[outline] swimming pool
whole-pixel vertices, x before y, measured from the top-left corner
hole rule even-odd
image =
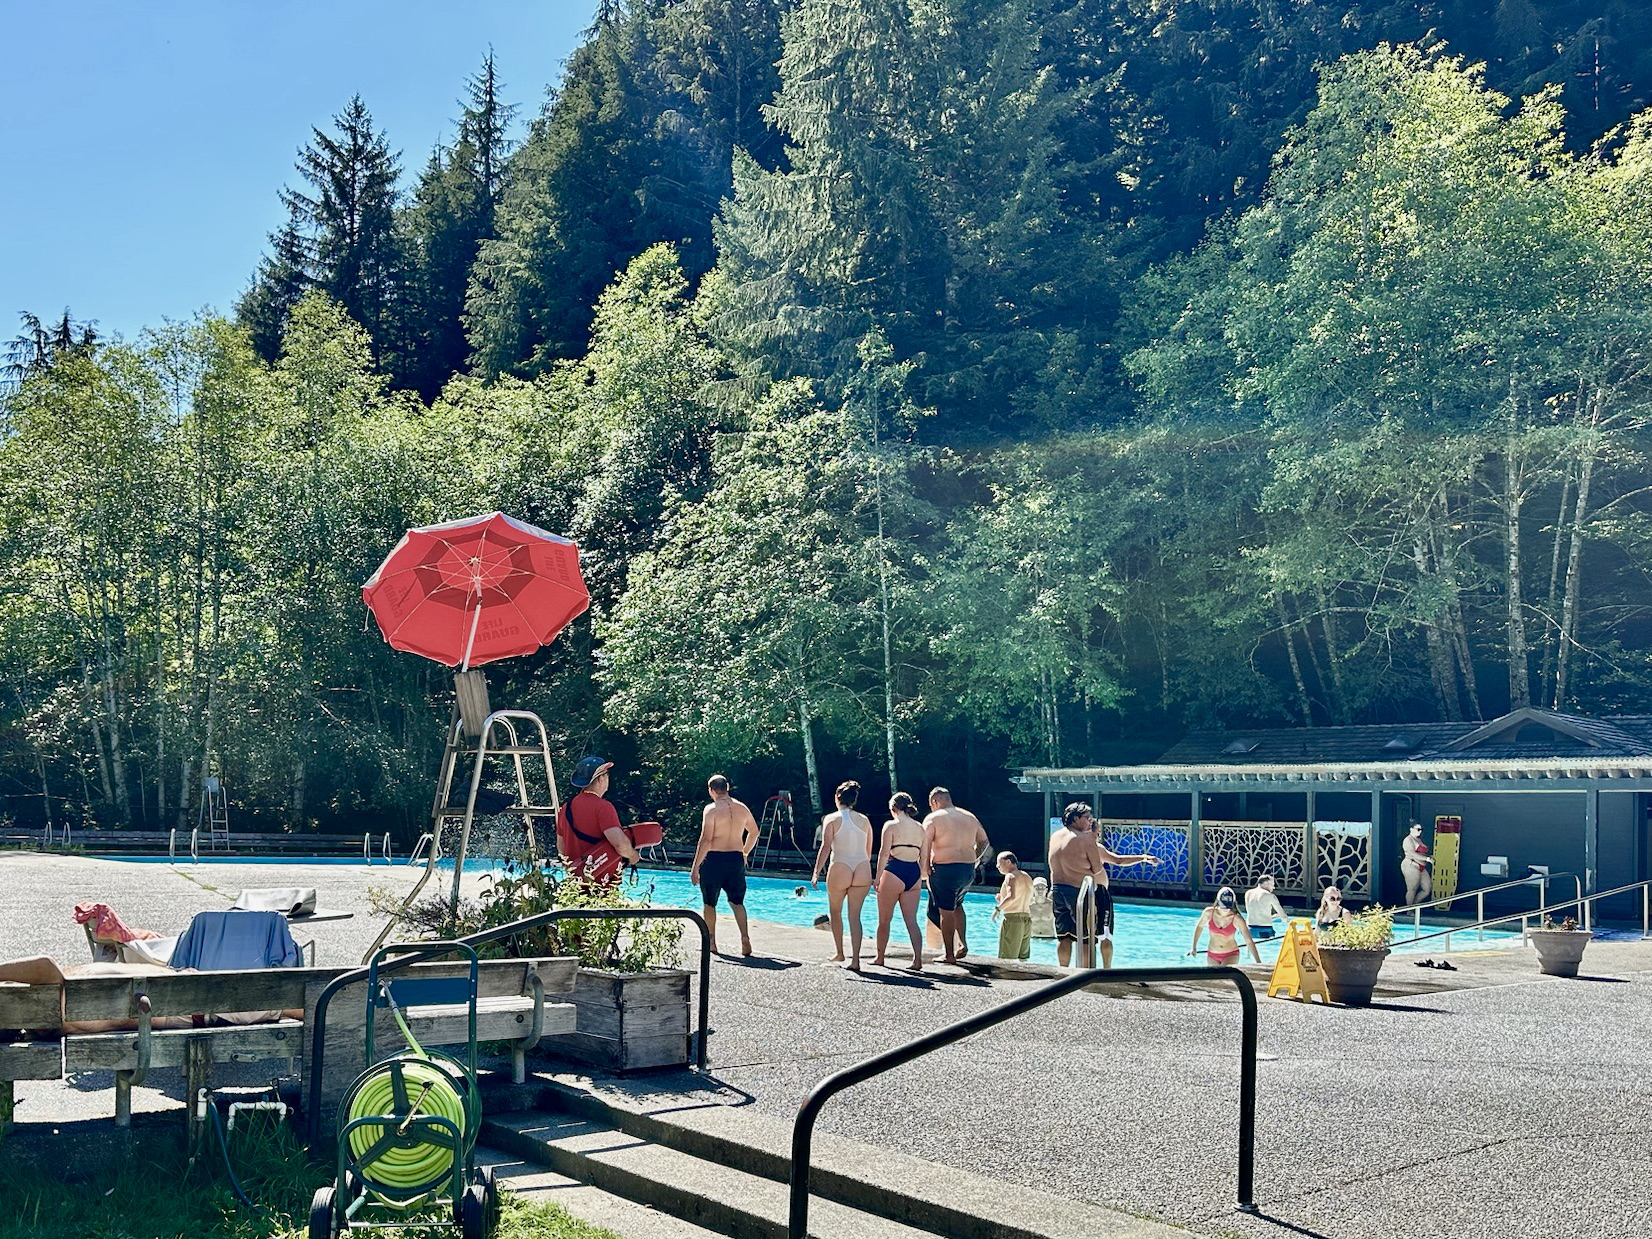
[[[1119,900],[1116,905],[1114,967],[1172,966],[1191,962],[1186,953],[1203,906]],[[825,889],[812,890],[799,879],[749,877],[746,905],[750,917],[793,926],[810,927],[827,909]],[[686,871],[643,870],[638,876],[638,887],[652,886],[653,905],[697,909],[702,906],[699,889],[689,883]],[[995,955],[999,928],[991,919],[994,903],[993,893],[974,891],[964,897],[973,955]],[[1514,946],[1521,942],[1518,932],[1485,930],[1483,941],[1473,932],[1453,937],[1452,946],[1460,950]],[[1394,951],[1441,952],[1447,950],[1446,939],[1434,939],[1414,947],[1408,944],[1414,933],[1408,918],[1394,927]],[[1033,939],[1030,962],[1056,964],[1056,942],[1052,939]],[[868,938],[865,949],[871,953],[870,936],[876,929],[876,903],[870,896],[862,910],[862,923]],[[1280,939],[1257,943],[1264,963],[1272,964],[1277,957]],[[907,942],[905,925],[897,911],[890,942],[897,946]],[[1448,927],[1423,919],[1422,934]],[[829,940],[822,930],[822,949],[829,950]]]
[[[1115,967],[1171,966],[1190,962],[1186,952],[1203,906],[1163,902],[1134,902],[1121,899],[1116,903]],[[806,929],[827,910],[825,889],[811,890],[801,878],[778,878],[749,876],[746,906],[750,917]],[[1393,950],[1426,952],[1504,948],[1520,945],[1520,933],[1489,929],[1410,945],[1416,934],[1404,913],[1395,924]],[[644,869],[638,874],[636,894],[651,887],[650,902],[657,906],[699,910],[702,906],[700,890],[689,882],[686,870]],[[995,899],[991,892],[973,890],[964,897],[973,955],[995,955],[999,928],[991,919]],[[385,868],[383,859],[369,865],[359,858],[217,854],[201,856],[200,864],[317,865]],[[1049,964],[1057,963],[1054,939],[1033,939],[1030,962]],[[188,857],[109,855],[96,858],[126,862],[193,864]],[[876,900],[869,896],[861,914],[868,955],[876,925]],[[487,858],[467,858],[466,873],[485,873],[497,870],[497,861]],[[1263,962],[1271,965],[1278,955],[1279,939],[1258,943]],[[906,942],[905,925],[897,914],[890,938],[895,946]],[[1449,927],[1445,923],[1423,919],[1421,934]],[[442,860],[438,866],[451,872],[452,860]],[[822,951],[828,950],[829,940],[822,932]]]

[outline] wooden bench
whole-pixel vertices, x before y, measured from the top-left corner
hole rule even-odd
[[[183,1067],[188,1099],[209,1087],[213,1065],[292,1061],[307,1079],[315,1004],[324,986],[352,968],[332,967],[118,976],[69,976],[59,985],[0,983],[0,1032],[27,1030],[23,1038],[0,1042],[0,1117],[11,1113],[14,1081],[57,1080],[78,1072],[109,1070],[115,1073],[115,1122],[122,1127],[131,1124],[131,1091],[152,1068]],[[510,1042],[516,1082],[525,1079],[525,1055],[541,1037],[574,1031],[575,1006],[548,998],[573,990],[577,962],[571,958],[482,960],[479,967],[477,1041]],[[365,1065],[366,979],[346,985],[329,1000],[323,1070],[323,1096],[329,1108]],[[467,1035],[467,1004],[417,1007],[404,1012],[413,1035],[423,1046],[463,1045]],[[154,1027],[156,1019],[192,1020],[199,1013],[271,1012],[302,1009],[305,1018],[185,1027]],[[381,1056],[403,1047],[403,1038],[388,1010],[375,1016],[375,1044]],[[394,977],[449,977],[469,975],[467,963],[442,961],[412,965]],[[66,1026],[92,1021],[131,1021],[132,1027],[106,1032],[64,1031]],[[196,1107],[185,1106],[193,1137]]]

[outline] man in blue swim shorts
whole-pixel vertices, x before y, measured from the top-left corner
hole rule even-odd
[[[1159,864],[1158,859],[1150,854],[1119,855],[1102,846],[1095,831],[1091,806],[1080,802],[1067,805],[1063,815],[1063,826],[1052,834],[1049,846],[1051,896],[1058,947],[1058,964],[1070,967],[1073,945],[1086,928],[1084,924],[1093,906],[1095,934],[1099,941],[1102,968],[1112,967],[1114,912],[1105,865]],[[1086,876],[1092,878],[1093,902],[1091,907],[1081,907],[1081,890]]]
[[[929,874],[930,903],[939,915],[944,963],[957,963],[965,954],[962,927],[962,897],[973,882],[980,859],[992,851],[989,839],[979,819],[972,813],[954,805],[948,788],[936,787],[929,794],[930,812],[924,820],[924,840],[920,867]]]

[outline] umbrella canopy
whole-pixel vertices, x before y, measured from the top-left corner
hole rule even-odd
[[[464,669],[535,651],[589,606],[589,595],[579,569],[577,546],[572,541],[496,512],[482,516],[409,530],[363,587],[363,597],[390,646]]]

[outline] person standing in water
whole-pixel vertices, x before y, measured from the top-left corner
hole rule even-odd
[[[884,824],[881,836],[875,889],[878,906],[874,966],[884,967],[895,908],[900,907],[912,944],[912,971],[923,971],[923,937],[917,913],[921,882],[925,875],[921,862],[924,829],[916,817],[916,804],[906,792],[896,792],[887,803],[891,816]]]
[[[1050,836],[1049,863],[1059,966],[1069,967],[1073,946],[1091,909],[1079,907],[1084,877],[1092,877],[1093,913],[1103,969],[1112,967],[1114,911],[1106,865],[1160,864],[1158,858],[1150,854],[1120,855],[1102,846],[1096,833],[1090,805],[1077,801],[1064,808],[1063,825]]]
[[[835,949],[834,962],[844,963],[852,971],[859,972],[862,941],[861,909],[872,885],[871,852],[871,825],[869,819],[854,809],[861,788],[857,781],[844,781],[835,790],[836,812],[824,817],[822,839],[810,881],[812,887],[818,887],[821,868],[831,859],[826,875],[829,921]],[[843,925],[846,905],[849,919],[851,954],[846,962],[844,950]]]
[[[1275,880],[1272,874],[1264,874],[1257,881],[1256,885],[1246,891],[1244,897],[1247,926],[1253,939],[1257,941],[1271,939],[1275,936],[1274,919],[1288,919],[1275,894]]]
[[[753,954],[745,907],[747,861],[758,837],[758,827],[748,807],[730,794],[730,784],[725,776],[716,773],[708,781],[708,792],[711,802],[702,812],[702,830],[690,872],[690,882],[701,887],[704,916],[710,935],[712,952],[716,953],[716,914],[719,895],[726,894],[740,936],[742,956]]]
[[[1194,930],[1190,955],[1198,954],[1200,936],[1207,931],[1209,935],[1206,951],[1207,966],[1236,966],[1240,956],[1239,938],[1244,940],[1257,964],[1261,963],[1259,952],[1244,918],[1239,914],[1237,896],[1231,887],[1224,886],[1218,891],[1215,902],[1204,910]]]

